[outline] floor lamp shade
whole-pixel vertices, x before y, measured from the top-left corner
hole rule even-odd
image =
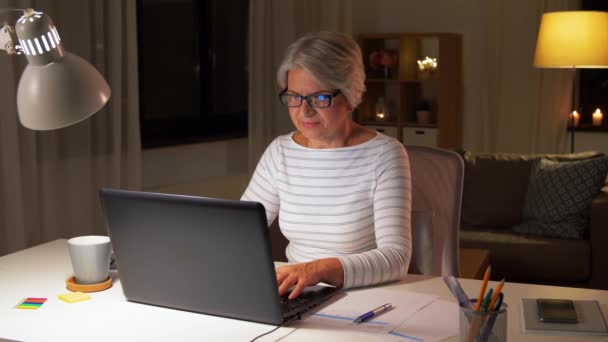
[[[565,11],[545,13],[542,17],[537,42],[534,61],[534,66],[542,68],[608,68],[608,12],[590,11]]]
[[[581,68],[608,68],[608,12],[590,11],[565,11],[561,12],[551,12],[543,14],[538,34],[533,66],[540,68],[568,68],[572,70],[571,100],[572,108],[569,121],[570,133],[570,150],[574,153],[574,136],[576,124],[574,113],[577,108],[575,104],[576,78],[576,69]]]
[[[109,99],[111,91],[107,83],[100,73],[85,60],[64,50],[58,33],[50,17],[43,13],[29,10],[17,21],[16,31],[23,52],[29,62],[20,79],[17,91],[17,107],[20,120],[23,126],[36,130],[48,130],[62,128],[86,119],[102,108]]]

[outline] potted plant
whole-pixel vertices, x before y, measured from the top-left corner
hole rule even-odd
[[[416,107],[416,112],[417,120],[419,124],[430,124],[431,118],[431,103],[428,101],[423,99],[418,102],[418,103]]]

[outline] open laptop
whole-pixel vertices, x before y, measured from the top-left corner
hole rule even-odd
[[[291,301],[279,297],[264,207],[260,203],[112,189],[100,189],[100,197],[108,231],[115,255],[118,272],[125,297],[130,301],[245,320],[279,325],[298,317],[336,293],[336,288],[324,286],[309,286],[297,300]]]

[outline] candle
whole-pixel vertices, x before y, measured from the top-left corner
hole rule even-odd
[[[601,126],[602,124],[603,114],[599,108],[598,107],[594,113],[593,112],[592,118],[592,122],[593,126]]]
[[[380,120],[381,121],[385,119],[386,118],[384,101],[383,97],[379,97],[377,102],[375,105],[375,110],[376,120]]]
[[[578,112],[576,111],[572,111],[574,112],[570,113],[569,120],[569,125],[572,126],[572,119],[574,119],[574,127],[578,127],[579,126],[580,116]]]

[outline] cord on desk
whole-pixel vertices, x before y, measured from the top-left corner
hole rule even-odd
[[[282,324],[277,326],[276,327],[269,331],[260,335],[259,335],[250,341],[251,342],[253,342],[264,336],[269,334],[275,331],[284,325]]]
[[[301,319],[301,315],[299,313],[298,315],[288,320],[277,326],[271,330],[267,332],[257,336],[249,342],[253,342],[257,340],[262,337],[272,333],[281,327],[295,320],[297,320]]]

